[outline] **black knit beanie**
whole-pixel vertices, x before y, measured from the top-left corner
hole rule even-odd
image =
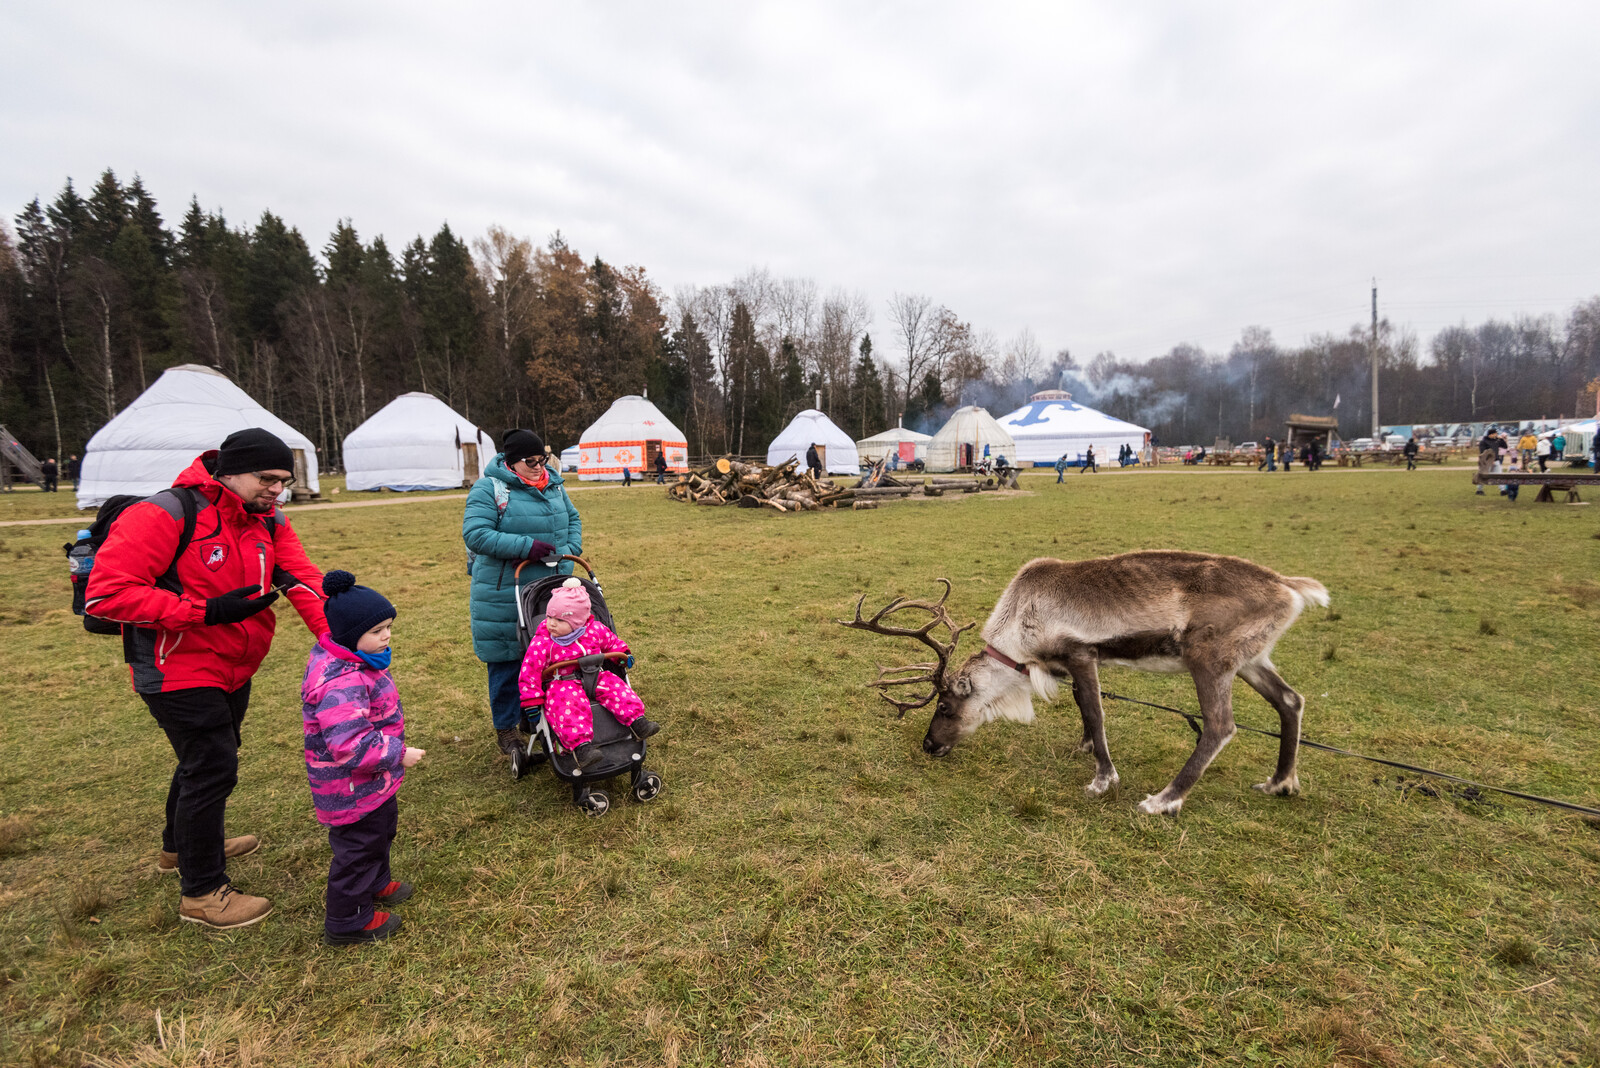
[[[328,598],[323,607],[332,640],[345,649],[354,651],[362,636],[379,623],[396,616],[396,609],[383,595],[367,587],[356,585],[354,575],[348,571],[332,570],[323,577],[323,589]]]
[[[294,470],[293,452],[284,441],[268,430],[261,428],[250,428],[231,433],[220,446],[214,475],[231,475],[271,470]]]
[[[509,468],[518,462],[545,455],[545,444],[539,436],[530,430],[522,429],[514,429],[507,432],[502,439],[502,445],[505,465]]]

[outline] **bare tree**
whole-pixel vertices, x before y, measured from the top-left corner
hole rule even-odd
[[[918,294],[904,294],[896,292],[888,302],[889,312],[903,356],[901,375],[903,379],[902,407],[909,407],[911,393],[929,372],[942,381],[945,361],[964,339],[961,334],[962,325],[948,309],[933,304],[931,298]]]

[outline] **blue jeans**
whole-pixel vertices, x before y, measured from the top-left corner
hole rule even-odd
[[[488,684],[493,724],[497,730],[518,727],[521,715],[521,708],[518,678],[521,667],[521,660],[487,663]]]

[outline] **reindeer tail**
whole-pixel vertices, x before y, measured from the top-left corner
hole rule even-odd
[[[1327,607],[1331,601],[1328,592],[1320,582],[1308,577],[1283,577],[1282,581],[1291,591],[1296,598],[1298,610],[1302,610],[1309,605]]]

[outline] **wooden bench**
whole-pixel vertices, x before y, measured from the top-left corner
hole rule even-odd
[[[1567,495],[1565,503],[1580,503],[1579,486],[1600,486],[1600,473],[1584,473],[1580,471],[1565,473],[1548,471],[1541,473],[1503,473],[1482,476],[1484,484],[1495,485],[1535,485],[1540,487],[1536,502],[1554,503],[1553,491],[1564,490]]]

